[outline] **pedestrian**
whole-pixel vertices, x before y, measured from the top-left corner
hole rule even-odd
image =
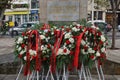
[[[14,22],[16,28],[18,25],[17,21]]]

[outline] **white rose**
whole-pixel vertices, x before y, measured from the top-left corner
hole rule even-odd
[[[27,59],[27,57],[25,55],[24,58],[25,62]]]
[[[106,40],[104,36],[102,34],[101,36],[101,40],[104,42]]]
[[[69,41],[72,43],[74,43],[74,39],[73,38],[69,38]]]
[[[89,48],[88,51],[90,53],[94,53],[95,51],[91,48]]]
[[[63,49],[59,48],[57,54],[58,55],[63,54]]]
[[[70,49],[72,46],[73,45],[69,45]]]
[[[21,37],[19,37],[17,42],[18,44],[23,42],[23,38]]]
[[[41,40],[42,39],[45,39],[45,36],[44,35],[40,35]]]
[[[27,51],[23,50],[20,52],[21,55],[25,53]]]
[[[96,55],[97,57],[101,55],[100,54],[99,52],[96,52]]]
[[[93,28],[97,28],[95,26],[91,26]]]
[[[101,47],[101,52],[105,52],[106,51],[104,47],[102,49]]]
[[[44,50],[44,45],[41,45],[41,50]]]
[[[76,32],[78,31],[76,27],[73,27],[72,30]]]
[[[85,33],[87,36],[88,32],[88,31],[86,31]]]
[[[88,54],[89,53],[84,51],[86,50],[82,49],[82,50],[83,55],[84,54]]]
[[[37,54],[35,50],[30,49],[29,52],[31,56],[36,55]]]
[[[48,32],[48,29],[45,29],[44,32]]]
[[[65,39],[70,38],[72,36],[71,33],[66,33],[65,35]]]
[[[82,38],[81,43],[83,45],[87,44],[86,43]]]
[[[80,24],[75,24],[78,26],[80,26]]]
[[[18,50],[19,51],[23,48],[19,47]]]

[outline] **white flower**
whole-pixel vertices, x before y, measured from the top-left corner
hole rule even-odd
[[[76,32],[79,30],[75,27],[73,27],[72,30]]]
[[[106,51],[104,47],[102,49],[101,47],[101,52],[105,52]]]
[[[86,43],[82,38],[81,43],[83,45],[87,44]]]
[[[23,42],[23,38],[21,37],[19,37],[17,42],[18,44]]]
[[[25,62],[27,59],[27,57],[25,55],[24,58]]]
[[[29,52],[31,56],[36,55],[37,54],[35,50],[30,49]]]
[[[66,33],[65,35],[65,39],[67,39],[71,37],[72,37],[71,33]]]
[[[45,29],[44,32],[48,32],[48,29]]]
[[[63,49],[59,48],[57,54],[58,55],[63,54]]]
[[[81,25],[79,24],[75,24],[79,27]]]
[[[29,37],[25,36],[24,35],[24,39],[27,39]]]
[[[104,36],[102,34],[101,36],[101,40],[104,42],[106,40]]]
[[[90,53],[95,53],[95,51],[91,48],[89,48],[88,51]]]
[[[73,45],[69,45],[70,49],[72,46]]]
[[[21,55],[25,53],[27,51],[23,50],[20,52]]]
[[[22,48],[20,47],[19,46],[18,51],[21,51]]]
[[[100,55],[100,54],[97,50],[96,55],[98,58]]]
[[[72,43],[74,43],[74,39],[73,38],[69,38],[69,41]]]
[[[91,26],[93,28],[97,28],[95,26]]]
[[[86,31],[85,34],[88,35],[88,31]]]
[[[40,39],[45,39],[45,36],[44,35],[40,35]]]
[[[89,53],[84,51],[86,50],[83,49],[81,50],[83,54],[87,54]]]

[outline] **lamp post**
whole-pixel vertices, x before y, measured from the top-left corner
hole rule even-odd
[[[92,0],[92,23],[93,25],[94,15],[94,0]]]

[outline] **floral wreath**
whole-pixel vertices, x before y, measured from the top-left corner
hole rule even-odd
[[[97,28],[84,27],[79,25],[80,24],[75,24],[77,25],[63,26],[59,28],[55,26],[52,28],[41,28],[41,30],[35,30],[29,31],[22,33],[22,36],[19,36],[16,40],[16,48],[15,46],[16,56],[18,57],[22,60],[23,64],[25,64],[27,68],[27,71],[25,68],[26,74],[27,74],[33,70],[40,70],[41,66],[45,68],[51,66],[51,71],[53,71],[53,73],[56,69],[61,69],[64,64],[70,70],[75,68],[78,69],[80,68],[82,63],[87,66],[91,68],[95,61],[96,59],[98,62],[98,66],[101,65],[106,56],[106,47],[108,43],[107,40],[100,30]],[[33,43],[32,47],[30,47],[30,43],[31,44]],[[28,54],[29,56],[29,61],[28,58]],[[35,47],[36,46],[38,47]]]

